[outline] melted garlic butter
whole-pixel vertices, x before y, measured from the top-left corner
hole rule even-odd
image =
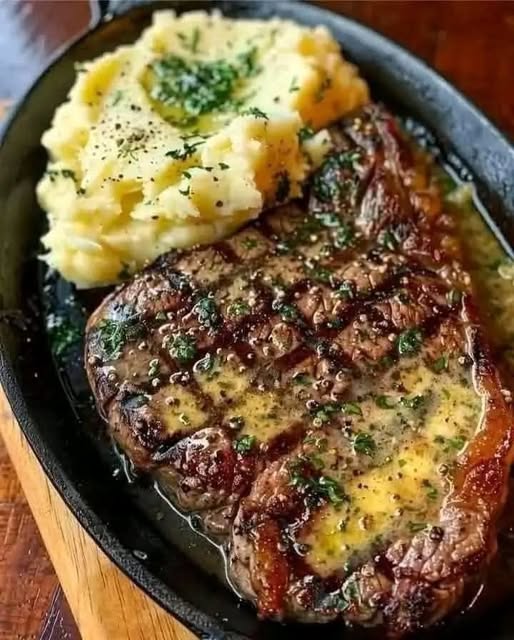
[[[348,499],[339,506],[328,504],[318,513],[299,542],[308,546],[307,561],[319,574],[328,575],[345,564],[370,553],[374,546],[380,546],[393,532],[395,538],[402,533],[409,535],[424,528],[435,520],[441,504],[451,487],[451,469],[458,454],[462,452],[480,424],[481,400],[473,387],[470,371],[463,368],[455,361],[449,367],[448,372],[435,373],[423,366],[410,366],[401,370],[400,381],[409,394],[388,395],[388,403],[392,408],[384,409],[376,406],[376,399],[369,399],[361,404],[363,416],[355,424],[355,430],[361,426],[372,434],[377,444],[377,449],[367,469],[358,475],[340,468],[330,472],[343,486]],[[423,407],[419,409],[400,408],[401,397],[424,397]]]

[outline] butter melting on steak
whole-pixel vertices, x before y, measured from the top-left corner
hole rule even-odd
[[[322,622],[337,619],[368,625],[382,625],[392,636],[430,625],[461,603],[465,586],[477,582],[495,549],[495,524],[505,496],[507,474],[512,455],[513,417],[477,321],[468,274],[462,269],[451,216],[444,212],[428,160],[406,143],[389,113],[372,105],[332,130],[334,148],[314,177],[304,201],[275,209],[227,240],[212,246],[168,254],[109,296],[89,320],[86,353],[88,374],[101,412],[113,436],[138,468],[153,473],[185,510],[199,512],[206,529],[228,536],[230,574],[243,595],[254,602],[262,617]]]

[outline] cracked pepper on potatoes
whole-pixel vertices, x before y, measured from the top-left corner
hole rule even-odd
[[[335,40],[324,27],[306,28],[289,21],[230,20],[216,13],[192,12],[177,17],[173,12],[156,12],[153,23],[132,46],[123,46],[91,62],[77,66],[77,80],[42,140],[50,155],[48,168],[38,187],[38,199],[48,215],[50,229],[43,239],[48,263],[81,288],[109,284],[138,269],[171,248],[216,241],[259,214],[262,209],[299,195],[302,182],[328,149],[328,136],[322,128],[368,100],[366,84],[343,58]]]

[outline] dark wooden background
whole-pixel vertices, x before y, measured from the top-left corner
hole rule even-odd
[[[360,20],[402,44],[430,63],[480,106],[508,135],[514,136],[514,2],[483,1],[479,2],[373,1],[345,1],[331,0],[317,3],[333,10]],[[78,640],[79,636],[36,528],[4,449],[0,441],[0,640]],[[86,27],[90,19],[89,5],[86,1],[0,0],[0,112],[19,96],[42,68],[50,55],[59,45]]]

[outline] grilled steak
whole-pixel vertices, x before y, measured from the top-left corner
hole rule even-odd
[[[451,217],[443,209],[428,159],[408,145],[393,119],[383,108],[371,106],[332,129],[333,149],[313,178],[304,201],[274,209],[229,239],[213,246],[168,254],[109,296],[92,316],[88,325],[86,355],[88,373],[99,409],[112,435],[138,468],[155,474],[184,510],[199,512],[206,529],[227,537],[231,577],[243,596],[255,603],[262,617],[323,622],[340,618],[365,625],[382,625],[392,636],[430,625],[462,602],[466,588],[478,583],[495,548],[495,524],[503,502],[513,443],[513,416],[477,320],[469,277],[462,267]]]

